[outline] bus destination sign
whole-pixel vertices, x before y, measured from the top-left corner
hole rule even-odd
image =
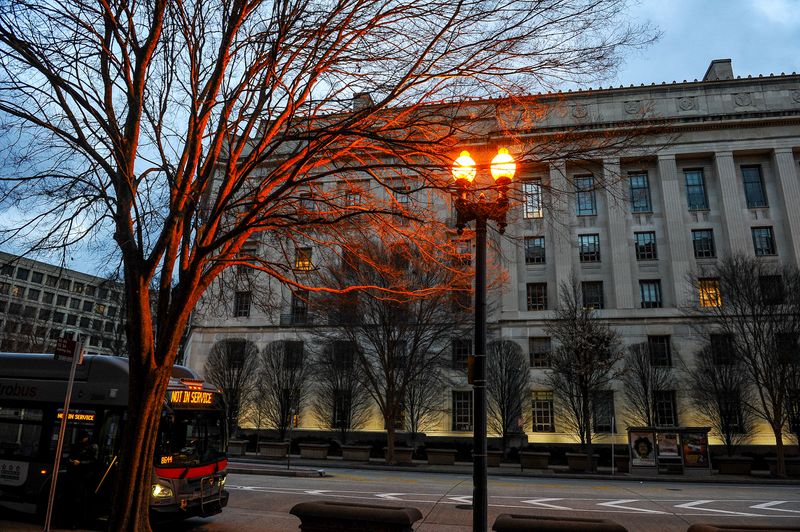
[[[169,392],[170,403],[174,406],[194,406],[213,405],[213,392],[178,390],[173,390]]]

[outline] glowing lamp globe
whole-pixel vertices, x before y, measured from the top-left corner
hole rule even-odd
[[[508,182],[512,180],[514,176],[516,168],[516,163],[506,148],[501,148],[492,161],[490,167],[491,174],[496,182]]]
[[[452,174],[456,182],[463,180],[470,184],[472,183],[476,176],[476,164],[474,160],[470,155],[468,151],[465,150],[460,153],[460,155],[454,162],[452,168]]]

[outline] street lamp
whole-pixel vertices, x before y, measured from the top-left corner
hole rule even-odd
[[[475,291],[475,352],[472,366],[474,435],[473,442],[473,532],[485,532],[488,526],[487,453],[486,365],[486,238],[487,220],[494,221],[502,235],[506,226],[506,216],[509,206],[507,194],[509,185],[516,171],[516,163],[506,148],[501,148],[490,164],[490,172],[495,184],[490,188],[497,191],[497,198],[490,202],[482,192],[476,199],[470,188],[477,175],[477,166],[467,150],[463,151],[453,164],[452,173],[455,180],[457,192],[455,203],[457,214],[456,226],[460,235],[468,222],[475,220],[476,242]]]

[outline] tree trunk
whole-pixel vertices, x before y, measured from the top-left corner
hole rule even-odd
[[[586,472],[594,472],[593,447],[591,426],[590,423],[590,417],[588,413],[584,415],[584,423],[586,435]]]
[[[145,532],[150,530],[149,513],[149,506],[152,483],[152,464],[157,436],[157,429],[171,371],[170,367],[135,366],[132,360],[130,368],[131,375],[129,395],[128,415],[122,438],[121,461],[116,475],[111,518],[109,529],[116,531]],[[148,393],[141,392],[148,389]]]
[[[395,436],[394,419],[390,420],[387,420],[387,444],[386,459],[386,463],[391,465],[395,464],[395,458],[394,454],[395,446]]]
[[[776,445],[776,475],[780,477],[786,477],[785,456],[782,433],[782,427],[773,427]]]

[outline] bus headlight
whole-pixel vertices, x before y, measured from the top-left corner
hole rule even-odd
[[[154,498],[159,499],[164,499],[173,497],[173,492],[171,488],[157,483],[158,484],[153,484],[151,493]]]

